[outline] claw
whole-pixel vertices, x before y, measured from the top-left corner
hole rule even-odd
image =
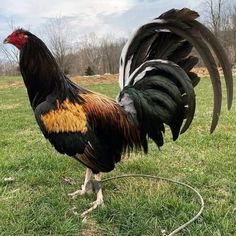
[[[86,215],[94,210],[100,206],[103,207],[104,205],[104,203],[103,199],[97,199],[97,200],[89,204],[93,206],[91,207],[85,211],[81,214],[81,217],[85,217]]]
[[[86,193],[90,192],[91,187],[92,189],[91,185],[90,180],[91,182],[92,173],[91,169],[87,168],[86,171],[84,183],[85,184],[81,185],[81,189],[76,191],[72,193],[69,193],[68,196],[70,196],[74,199],[78,196],[84,195]]]
[[[84,183],[81,187],[81,189],[67,195],[70,196],[74,199],[78,196],[85,195],[83,194],[94,192],[97,194],[97,198],[96,201],[91,203],[90,205],[92,205],[88,210],[84,211],[81,215],[83,218],[89,213],[95,209],[100,206],[104,206],[103,196],[102,193],[101,178],[101,174],[99,173],[95,175],[95,180],[91,180],[91,175],[92,173],[90,169],[87,169],[86,171],[86,175]],[[86,219],[83,220],[86,221]]]
[[[100,200],[97,200],[93,202],[92,202],[88,204],[92,206],[96,204],[104,206],[104,201],[102,199],[98,199]]]
[[[92,193],[94,191],[93,187],[94,189],[93,184],[94,186],[94,181],[91,181],[91,180],[86,183],[87,184],[81,185],[81,189],[69,194],[68,195],[68,196],[72,196],[73,199],[78,198],[76,197],[81,196],[87,193]]]
[[[96,201],[93,202],[89,205],[92,205],[88,210],[84,211],[81,215],[81,217],[85,217],[86,215],[100,206],[104,206],[104,204],[102,190],[100,182],[97,181],[100,181],[100,175],[98,176],[96,176],[96,181],[94,183],[95,189],[97,193],[97,197]]]
[[[70,196],[74,199],[78,197],[78,196],[82,196],[83,195],[87,192],[85,187],[83,186],[85,185],[82,185],[80,190],[78,190],[72,193],[69,193],[68,196]]]

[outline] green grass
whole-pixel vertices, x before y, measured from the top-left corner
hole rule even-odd
[[[90,216],[86,224],[70,210],[74,207],[78,213],[88,208],[88,204],[95,199],[94,195],[83,196],[73,201],[67,194],[79,188],[83,181],[85,167],[71,158],[58,154],[44,138],[40,132],[37,126],[27,98],[27,93],[24,87],[8,87],[0,88],[0,231],[0,235],[99,235],[116,236],[162,235],[161,231],[169,232],[192,217],[199,207],[196,196],[187,189],[167,183],[141,179],[116,180],[104,184],[105,207],[94,211]],[[204,77],[197,89],[197,109],[195,118],[190,129],[175,142],[172,142],[168,128],[166,134],[166,142],[161,151],[158,151],[154,144],[150,141],[150,153],[146,156],[142,154],[136,154],[120,163],[113,172],[103,175],[105,177],[129,173],[138,173],[162,176],[183,181],[196,187],[202,195],[205,201],[205,209],[203,215],[179,235],[214,235],[236,235],[236,111],[234,106],[231,112],[226,111],[225,96],[219,126],[214,134],[209,134],[212,108],[212,91],[210,81]],[[89,86],[89,88],[108,95],[114,98],[119,91],[118,84]],[[0,78],[0,85],[11,84],[21,79],[12,77]],[[71,178],[76,183],[71,185],[64,181],[64,177]],[[9,177],[13,178],[13,181],[5,181]]]

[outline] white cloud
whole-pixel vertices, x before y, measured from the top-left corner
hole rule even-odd
[[[46,40],[43,29],[49,20],[56,17],[63,17],[67,23],[68,29],[73,42],[76,41],[84,35],[93,32],[99,36],[103,35],[113,35],[117,37],[126,37],[139,26],[143,24],[167,10],[174,8],[178,8],[187,7],[195,9],[204,0],[173,0],[169,1],[165,0],[49,0],[26,0],[22,1],[12,0],[1,0],[0,7],[0,43],[12,30],[9,26],[9,22],[13,20],[15,27],[21,27],[27,29]]]
[[[22,1],[10,0],[1,0],[0,12],[1,34],[11,33],[7,22],[12,18],[16,26],[27,28],[30,28],[34,33],[38,33],[43,24],[47,22],[47,20],[58,16],[67,18],[72,31],[77,32],[77,36],[91,32],[95,32],[99,35],[104,34],[114,34],[118,36],[125,36],[136,27],[157,16],[167,9],[174,8],[188,7],[195,8],[199,3],[199,1],[193,0],[173,0],[169,1],[163,0],[96,0],[50,0],[26,0]]]
[[[100,1],[94,0],[87,1],[69,0],[68,1],[62,0],[50,0],[52,1],[44,0],[37,1],[35,0],[16,1],[14,0],[1,0],[1,14],[9,16],[19,16],[27,18],[45,18],[49,17],[50,18],[55,17],[59,15],[66,16],[73,16],[81,14],[85,14],[89,17],[100,14],[107,14],[120,12],[128,9],[132,5],[132,1],[120,0],[119,1],[113,0],[98,0]]]

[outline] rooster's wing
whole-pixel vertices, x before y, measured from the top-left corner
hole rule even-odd
[[[112,170],[114,167],[116,162],[120,161],[122,152],[128,149],[141,146],[140,142],[139,133],[136,127],[127,117],[123,109],[114,101],[102,95],[94,93],[86,93],[84,94],[80,94],[83,100],[82,104],[71,102],[67,99],[61,102],[58,100],[51,102],[48,100],[42,103],[36,108],[35,113],[36,119],[44,135],[59,152],[74,157],[90,168],[95,172],[106,172]]]

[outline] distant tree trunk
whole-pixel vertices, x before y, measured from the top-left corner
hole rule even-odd
[[[231,15],[232,29],[232,43],[233,53],[234,51],[233,60],[235,64],[236,62],[236,5],[234,5],[232,9]]]
[[[228,54],[232,54],[232,47],[231,43],[232,39],[231,32],[231,22],[230,11],[232,3],[228,0],[206,0],[202,3],[204,4],[205,16],[206,20],[205,18],[206,23],[210,28],[218,39],[220,40],[226,50]]]
[[[54,56],[60,67],[63,71],[63,72],[67,74],[70,72],[71,58],[69,55],[71,54],[72,48],[71,44],[69,27],[68,26],[65,18],[61,17],[51,19],[44,27],[44,32],[46,36],[49,43],[49,48],[51,49]]]
[[[6,47],[6,46],[1,43],[0,43],[0,53],[1,51],[0,59],[2,60],[1,65],[1,69],[0,73],[6,75],[18,75],[20,74],[19,67],[19,50],[13,46]],[[9,27],[13,32],[16,28],[14,22],[15,21],[11,18],[9,22],[8,23]],[[3,39],[4,38],[0,38],[0,40],[2,43]]]
[[[79,44],[79,48],[76,54],[78,55],[80,63],[79,62],[80,71],[85,71],[89,65],[95,74],[113,73],[118,73],[119,63],[119,58],[123,47],[126,40],[120,39],[118,40],[111,36],[107,36],[102,38],[99,38],[93,33],[90,34],[83,37]]]
[[[2,44],[0,44],[0,52],[1,50],[7,60],[11,63],[15,65],[18,65],[19,63],[19,50],[17,48],[13,47],[12,47],[8,49]],[[15,21],[11,18],[8,24],[10,29],[13,31],[16,29],[14,22]],[[1,41],[3,40],[2,38]]]

